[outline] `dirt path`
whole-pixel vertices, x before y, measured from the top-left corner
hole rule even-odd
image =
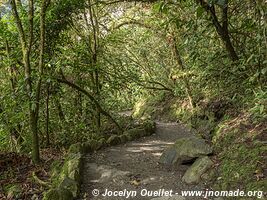
[[[126,199],[126,197],[105,197],[101,195],[108,189],[110,191],[124,191],[125,189],[128,191],[136,191],[136,197],[134,193],[130,194],[135,197],[129,199],[141,200],[152,199],[155,197],[146,197],[139,195],[143,188],[152,191],[159,191],[159,189],[172,190],[176,193],[180,193],[183,190],[201,190],[205,189],[205,185],[189,186],[181,182],[181,178],[186,170],[190,166],[183,165],[175,170],[167,168],[158,164],[158,161],[163,149],[172,144],[176,139],[187,136],[190,136],[190,132],[180,125],[176,123],[157,123],[156,134],[149,137],[142,138],[136,141],[125,144],[107,148],[99,151],[93,154],[89,154],[84,157],[82,188],[82,199],[99,200],[105,199],[112,200],[119,200]],[[94,189],[99,190],[100,195],[96,197],[91,194]],[[185,198],[197,200],[201,198],[193,197],[195,198]]]

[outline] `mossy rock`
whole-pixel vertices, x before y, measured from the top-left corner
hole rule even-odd
[[[50,173],[51,175],[52,183],[54,179],[57,179],[60,172],[62,168],[61,164],[63,164],[59,161],[58,160],[54,161],[51,165]]]
[[[56,185],[60,182],[66,177],[70,177],[79,182],[81,177],[80,178],[81,161],[82,155],[80,154],[70,154],[65,161],[57,180],[56,181],[55,185]]]
[[[83,146],[83,152],[87,153],[88,152],[93,152],[100,149],[101,147],[106,146],[105,139],[103,138],[99,139],[101,140],[91,139],[88,141],[84,143],[83,142],[82,148]]]
[[[71,192],[73,197],[76,198],[78,196],[79,188],[79,184],[74,180],[68,177],[65,177],[61,183],[60,182],[59,188],[62,188],[67,190]]]
[[[81,158],[74,158],[76,159],[69,160],[68,163],[68,175],[69,177],[74,179],[75,180],[79,181],[80,180],[80,176],[81,162]]]
[[[152,135],[154,132],[155,134],[156,127],[156,123],[154,121],[148,120],[144,122],[143,126],[145,130],[147,136]]]
[[[217,173],[216,169],[212,168],[213,169],[209,169],[206,173],[204,173],[201,177],[202,180],[210,182],[215,180],[217,175]]]
[[[128,140],[128,136],[125,134],[121,135],[119,137],[121,141],[121,143],[126,143]]]
[[[108,139],[106,143],[108,143],[106,144],[110,146],[111,145],[117,145],[121,143],[121,140],[119,136],[115,135],[111,135]]]
[[[133,128],[135,129],[131,129],[127,131],[127,134],[131,135],[133,139],[137,139],[141,137],[146,136],[146,132],[145,129],[139,128]]]
[[[211,154],[212,153],[212,149],[203,139],[194,136],[190,137],[187,137],[178,139],[175,143],[175,144],[165,150],[161,156],[159,161],[161,164],[170,165],[168,166],[174,165],[178,165],[182,163],[187,162],[195,158]]]
[[[72,154],[83,153],[83,149],[81,143],[75,143],[77,144],[73,144],[69,147],[68,154]]]
[[[81,182],[81,177],[80,170],[79,169],[75,169],[71,171],[70,171],[68,175],[69,178],[73,179],[79,183]]]
[[[43,200],[74,200],[74,198],[71,192],[68,190],[64,188],[58,188],[56,189],[51,189],[47,192],[44,195],[44,196]]]
[[[182,180],[188,184],[197,184],[200,182],[201,178],[201,177],[206,171],[212,167],[213,163],[209,157],[207,156],[203,157],[201,157],[196,160],[193,164],[186,172],[182,178]]]

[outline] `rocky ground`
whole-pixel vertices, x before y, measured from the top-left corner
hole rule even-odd
[[[127,193],[126,191],[133,191],[128,193],[129,199],[141,200],[152,199],[154,198],[179,200],[188,199],[192,199],[196,200],[205,198],[197,197],[186,197],[176,196],[171,198],[159,196],[172,192],[174,195],[179,194],[183,190],[206,190],[207,186],[203,183],[196,185],[188,185],[182,182],[182,178],[186,171],[192,163],[184,164],[177,167],[172,166],[168,167],[159,163],[159,160],[163,150],[173,144],[177,139],[185,137],[192,137],[192,134],[186,128],[179,124],[175,123],[157,123],[156,133],[151,136],[139,139],[139,140],[125,144],[106,148],[91,154],[87,154],[84,158],[83,163],[82,196],[78,199],[102,200],[106,199],[111,200],[118,200],[126,199]],[[124,197],[114,196],[114,195],[113,191],[121,191],[120,194]],[[113,196],[102,196],[107,192]],[[141,191],[144,196],[141,196]],[[150,192],[157,192],[153,194]]]

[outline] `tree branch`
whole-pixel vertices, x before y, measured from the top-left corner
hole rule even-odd
[[[102,114],[110,119],[117,127],[121,132],[122,130],[122,129],[118,123],[116,121],[108,112],[104,110],[98,102],[89,92],[77,85],[63,78],[64,79],[57,78],[57,81],[60,83],[66,84],[67,85],[74,89],[78,90],[79,91],[88,97],[90,100],[98,109]]]

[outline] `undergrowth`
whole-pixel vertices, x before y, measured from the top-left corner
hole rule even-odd
[[[209,142],[213,144],[214,148],[214,159],[218,161],[217,172],[218,176],[211,181],[212,185],[215,190],[231,190],[238,189],[246,191],[263,191],[267,188],[266,175],[266,165],[267,155],[263,152],[267,152],[266,142],[267,128],[267,100],[266,92],[259,90],[254,93],[254,97],[250,97],[241,102],[224,98],[212,98],[203,100],[198,103],[195,108],[189,109],[187,102],[175,97],[161,95],[156,98],[153,96],[148,97],[135,107],[135,116],[158,119],[165,121],[179,121],[186,124],[190,128]]]

